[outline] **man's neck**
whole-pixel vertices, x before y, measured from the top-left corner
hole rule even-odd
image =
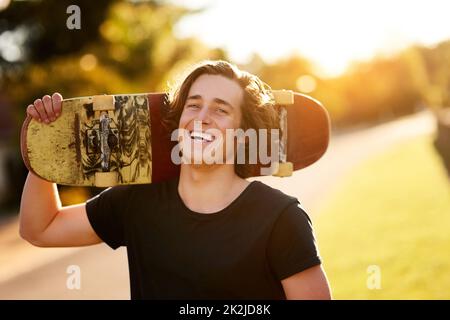
[[[178,189],[180,196],[187,207],[193,211],[201,213],[213,213],[219,211],[227,206],[240,195],[243,190],[248,186],[249,182],[236,175],[232,164],[216,165],[197,165],[199,166],[181,164],[181,168]]]

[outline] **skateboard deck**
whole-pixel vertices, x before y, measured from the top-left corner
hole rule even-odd
[[[104,95],[67,99],[63,100],[61,115],[53,122],[46,124],[36,121],[28,114],[21,129],[21,150],[24,163],[29,170],[45,180],[64,185],[105,187],[127,184],[143,184],[168,180],[178,175],[180,166],[173,163],[171,159],[171,151],[177,142],[170,140],[170,134],[162,121],[168,109],[167,93],[146,93],[127,95]],[[329,144],[330,123],[327,111],[319,102],[305,95],[284,90],[272,92],[279,107],[281,131],[280,144],[280,158],[271,173],[277,176],[289,176],[293,171],[301,169],[317,161],[325,152]],[[261,176],[260,166],[256,165],[252,176]]]

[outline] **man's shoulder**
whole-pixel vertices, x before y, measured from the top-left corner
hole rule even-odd
[[[267,197],[271,200],[277,199],[283,201],[293,202],[298,201],[297,198],[289,195],[280,190],[273,187],[263,182],[256,180],[252,183],[255,185],[254,191],[256,195],[262,198],[263,197]]]
[[[300,203],[297,198],[258,180],[252,181],[251,191],[243,204],[239,209],[240,213],[239,217],[249,222],[254,228],[257,224],[259,229],[268,230],[272,230],[273,227],[283,214],[284,212],[291,211],[298,211]]]
[[[282,191],[264,183],[257,180],[252,183],[253,185],[251,198],[254,205],[263,208],[267,208],[268,210],[279,209],[275,211],[277,211],[286,207],[294,203],[299,203],[297,198],[287,194]]]

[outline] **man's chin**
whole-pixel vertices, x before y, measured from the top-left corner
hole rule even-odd
[[[216,164],[220,164],[220,160],[219,162],[216,160],[207,156],[199,156],[195,157],[194,156],[190,157],[182,157],[183,164],[185,164],[197,166],[211,165]]]
[[[234,156],[230,155],[229,154],[230,159],[228,162],[222,153],[220,153],[216,155],[214,153],[214,155],[209,152],[205,152],[201,153],[186,155],[182,155],[182,164],[206,166],[229,164],[234,164]]]

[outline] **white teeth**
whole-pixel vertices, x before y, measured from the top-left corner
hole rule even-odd
[[[192,139],[205,140],[208,142],[214,141],[213,140],[213,136],[211,134],[204,132],[198,132],[195,131],[191,132],[191,137]]]

